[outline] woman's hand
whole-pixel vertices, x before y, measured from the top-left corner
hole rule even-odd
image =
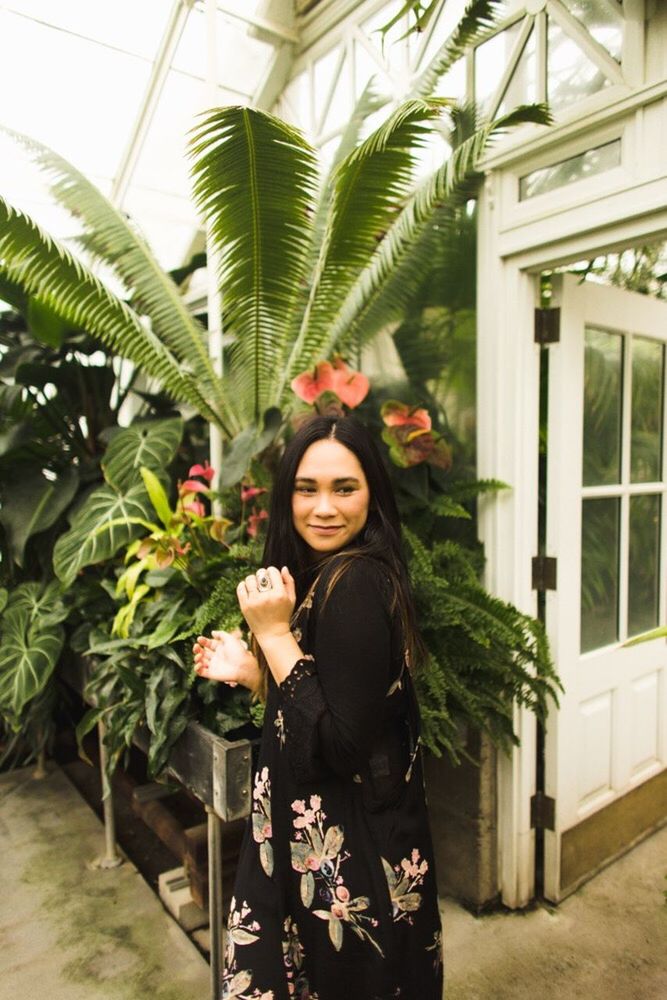
[[[212,631],[211,638],[199,636],[193,647],[195,670],[198,675],[207,679],[223,682],[233,686],[240,684],[253,692],[258,689],[260,681],[260,671],[256,658],[248,649],[247,645],[240,637],[240,633],[230,633],[223,631]]]
[[[260,645],[267,641],[290,634],[290,623],[296,600],[295,582],[286,566],[279,571],[276,567],[269,567],[249,576],[237,586],[237,594],[241,610],[255,638]],[[271,585],[260,588],[258,581],[267,578]]]

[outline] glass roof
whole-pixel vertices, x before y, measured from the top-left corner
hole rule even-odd
[[[208,11],[203,0],[0,0],[0,36],[3,40],[0,68],[0,124],[39,140],[64,156],[116,201],[139,225],[164,268],[180,266],[188,257],[199,226],[190,195],[189,166],[184,154],[188,131],[194,126],[197,113],[216,104],[253,104],[282,44],[293,39],[290,25],[274,20],[281,5],[273,0],[226,0],[215,4],[216,86],[208,81]],[[44,178],[18,146],[0,131],[0,194],[61,240],[77,235],[76,221],[54,204]]]

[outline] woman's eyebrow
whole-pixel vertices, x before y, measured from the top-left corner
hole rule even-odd
[[[359,480],[355,477],[351,476],[349,477],[343,477],[332,480],[334,485],[339,485],[349,483],[358,484]],[[312,484],[316,484],[317,480],[307,477],[299,476],[295,478],[295,483]]]

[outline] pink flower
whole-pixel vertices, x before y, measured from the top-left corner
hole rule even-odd
[[[334,362],[335,368],[333,390],[344,404],[351,408],[355,408],[361,403],[368,393],[370,386],[368,378],[360,372],[352,371],[339,356]]]
[[[307,820],[306,816],[298,816],[294,821],[294,825],[295,829],[302,829],[308,826],[309,824],[308,820]]]
[[[387,400],[381,408],[381,416],[386,426],[403,426],[407,425],[416,429],[431,430],[432,425],[430,416],[425,409],[409,406],[396,400]]]
[[[304,800],[295,800],[291,805],[292,810],[300,814],[304,813],[306,809],[305,802]]]
[[[265,839],[270,839],[272,836],[272,827],[271,823],[266,823],[262,829],[262,833]]]
[[[333,389],[334,381],[334,368],[329,362],[323,361],[316,365],[314,373],[309,371],[302,373],[294,378],[291,384],[292,391],[306,403],[311,404],[325,391]]]
[[[199,501],[194,500],[191,502],[183,505],[183,510],[187,511],[200,517],[205,517],[206,512],[204,504]]]
[[[336,895],[339,900],[343,902],[347,902],[350,898],[350,894],[348,889],[343,885],[338,885],[336,889]]]
[[[253,498],[267,492],[266,489],[254,486],[241,486],[241,501],[244,503]]]
[[[215,475],[215,471],[206,459],[203,466],[199,464],[193,465],[189,470],[188,476],[198,476],[204,478],[209,485]]]
[[[348,919],[348,915],[347,908],[344,904],[340,903],[333,903],[331,910],[332,914],[339,919],[344,920]]]
[[[257,536],[261,522],[268,519],[268,513],[266,510],[254,511],[248,518],[247,529],[247,534],[254,538]]]
[[[321,800],[320,796],[316,795],[310,795],[310,805],[311,809],[316,811],[320,809],[321,805]]]
[[[321,860],[316,856],[311,854],[306,858],[305,863],[306,868],[313,871],[319,871],[321,864]]]
[[[179,484],[179,495],[182,496],[188,493],[194,493],[203,492],[208,488],[205,484],[195,479],[189,479]]]

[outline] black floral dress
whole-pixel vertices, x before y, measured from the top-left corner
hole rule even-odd
[[[425,804],[418,739],[418,713],[403,650],[400,626],[391,611],[389,580],[378,562],[356,557],[324,600],[333,563],[313,582],[293,619],[293,631],[305,654],[279,688],[271,679],[258,766],[254,779],[253,810],[243,843],[230,911],[222,998],[245,1000],[441,1000],[443,988],[440,923],[431,840]]]

